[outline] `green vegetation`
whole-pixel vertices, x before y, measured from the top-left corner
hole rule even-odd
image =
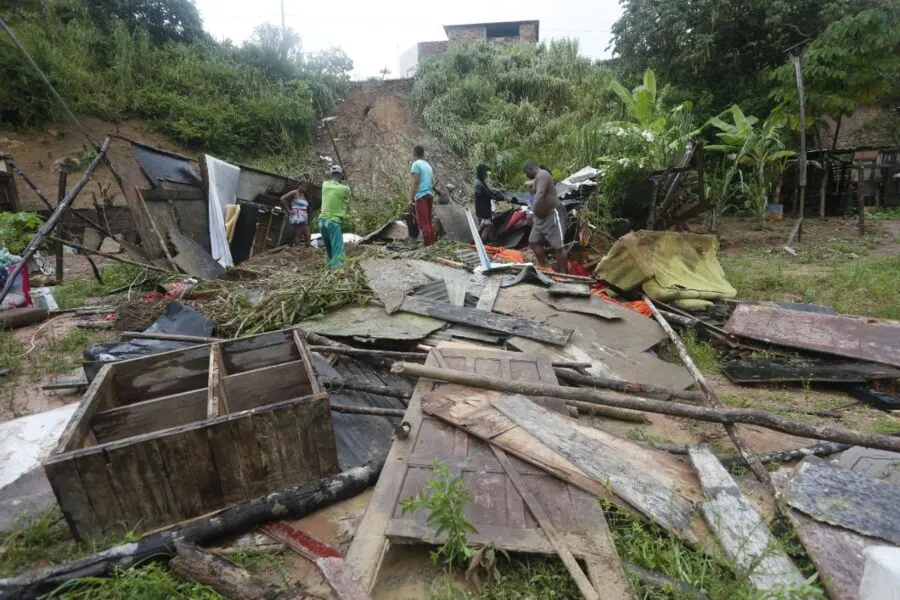
[[[86,4],[72,0],[43,1],[44,13],[33,1],[4,15],[19,39],[74,110],[116,120],[136,115],[147,119],[151,127],[186,146],[204,149],[235,158],[248,158],[270,153],[290,153],[306,148],[315,131],[315,112],[331,110],[336,93],[345,86],[352,63],[339,49],[302,57],[297,34],[263,24],[243,46],[216,42],[203,33],[194,5],[184,0],[152,3],[140,0],[94,0]],[[0,73],[5,84],[0,90],[0,124],[33,128],[61,115],[59,106],[5,36],[0,43]]]
[[[159,275],[122,263],[111,261],[102,270],[103,284],[99,284],[94,278],[80,278],[67,281],[52,288],[54,298],[62,309],[79,307],[84,305],[86,298],[93,296],[104,296],[119,288],[133,284],[137,287],[145,283],[158,280]]]
[[[159,564],[149,563],[125,569],[120,568],[109,578],[86,577],[70,581],[54,590],[47,598],[58,598],[62,600],[116,600],[136,598],[151,600],[220,600],[224,597],[204,585],[184,580]]]
[[[433,563],[443,562],[447,568],[467,566],[475,551],[469,547],[466,535],[477,531],[463,514],[465,507],[472,499],[465,487],[461,476],[451,477],[448,466],[439,463],[435,460],[432,467],[434,475],[414,496],[401,500],[402,515],[422,509],[428,511],[426,523],[435,528],[435,535],[439,537],[446,533],[447,538],[445,542],[430,554]]]
[[[25,212],[0,212],[0,249],[5,247],[11,254],[18,254],[23,251],[26,246],[43,223],[43,219],[35,213]]]
[[[834,307],[837,312],[900,320],[900,265],[894,257],[870,257],[838,261],[805,272],[797,268],[796,262],[781,254],[766,254],[761,251],[747,249],[739,255],[730,255],[719,257],[727,277],[737,290],[739,298],[751,300],[773,300],[817,303]]]
[[[79,545],[74,541],[59,509],[55,508],[32,515],[23,515],[14,528],[7,532],[0,533],[0,577],[6,577],[42,564],[47,565],[57,564],[78,558],[84,553]]]

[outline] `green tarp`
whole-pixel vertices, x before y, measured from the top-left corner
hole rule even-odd
[[[596,268],[596,274],[615,286],[625,290],[642,289],[650,298],[672,303],[687,309],[701,308],[710,301],[736,297],[736,289],[726,280],[724,272],[717,258],[718,242],[715,236],[659,231],[638,231],[626,235],[619,239]]]

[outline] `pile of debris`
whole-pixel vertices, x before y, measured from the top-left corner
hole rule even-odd
[[[312,561],[336,598],[366,598],[377,587],[382,564],[399,543],[442,544],[426,510],[406,512],[399,506],[433,477],[437,463],[461,478],[473,502],[465,511],[474,528],[467,541],[503,550],[559,556],[584,598],[637,597],[632,579],[702,597],[700,590],[620,560],[598,497],[656,526],[689,548],[725,560],[764,594],[803,585],[806,579],[766,526],[772,503],[778,498],[832,598],[880,598],[889,589],[900,538],[888,507],[900,494],[895,472],[887,482],[860,467],[873,448],[884,464],[900,464],[900,438],[803,421],[756,409],[725,407],[693,361],[675,328],[692,327],[748,356],[725,369],[734,380],[759,382],[791,380],[870,382],[883,395],[900,376],[900,324],[811,311],[806,307],[720,301],[734,295],[715,259],[715,245],[696,236],[642,231],[622,239],[592,275],[560,275],[529,264],[521,253],[476,244],[453,259],[412,257],[378,250],[361,253],[339,270],[297,271],[291,259],[282,267],[275,252],[242,283],[241,295],[200,284],[190,289],[209,295],[204,303],[182,295],[198,312],[174,302],[147,332],[128,332],[129,343],[96,351],[91,385],[42,468],[76,540],[125,531],[147,534],[138,542],[66,564],[0,581],[2,596],[31,597],[75,577],[109,575],[116,567],[174,551],[173,568],[234,598],[272,589],[225,558],[196,548],[256,527]],[[679,455],[623,436],[609,423],[643,424],[665,418],[722,425],[738,456],[721,458],[703,444],[691,444]],[[286,522],[356,495],[375,485],[344,554]],[[747,441],[748,425],[808,439],[809,446],[759,455]],[[688,300],[730,307],[725,327],[666,303]],[[216,338],[206,309],[219,303],[237,307],[228,321],[219,321],[218,332],[257,331],[269,332],[236,339]],[[764,342],[770,356],[784,347],[805,352],[802,364],[750,357]],[[662,342],[674,346],[683,364],[663,361],[656,352]],[[747,466],[758,481],[735,479],[725,466]],[[177,343],[133,354],[129,344]],[[814,457],[844,451],[839,466]],[[324,289],[341,289],[347,296],[328,303]],[[770,474],[764,463],[795,463]]]

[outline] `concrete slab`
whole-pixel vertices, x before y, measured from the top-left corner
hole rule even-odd
[[[839,458],[838,464],[869,476],[873,478],[900,485],[900,453],[871,449],[855,446],[842,453]]]

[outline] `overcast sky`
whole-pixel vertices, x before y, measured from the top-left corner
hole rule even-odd
[[[522,0],[518,1],[460,0],[405,2],[394,0],[337,0],[314,2],[298,0],[285,0],[286,25],[298,31],[302,38],[304,53],[336,46],[342,47],[354,62],[354,79],[375,76],[386,66],[396,77],[399,55],[417,42],[447,39],[441,26],[452,24],[539,19],[541,40],[572,37],[579,39],[582,54],[594,58],[608,58],[609,30],[621,13],[618,0]],[[219,40],[228,38],[237,43],[246,39],[257,25],[267,22],[279,25],[281,20],[280,0],[195,0],[206,30]]]

